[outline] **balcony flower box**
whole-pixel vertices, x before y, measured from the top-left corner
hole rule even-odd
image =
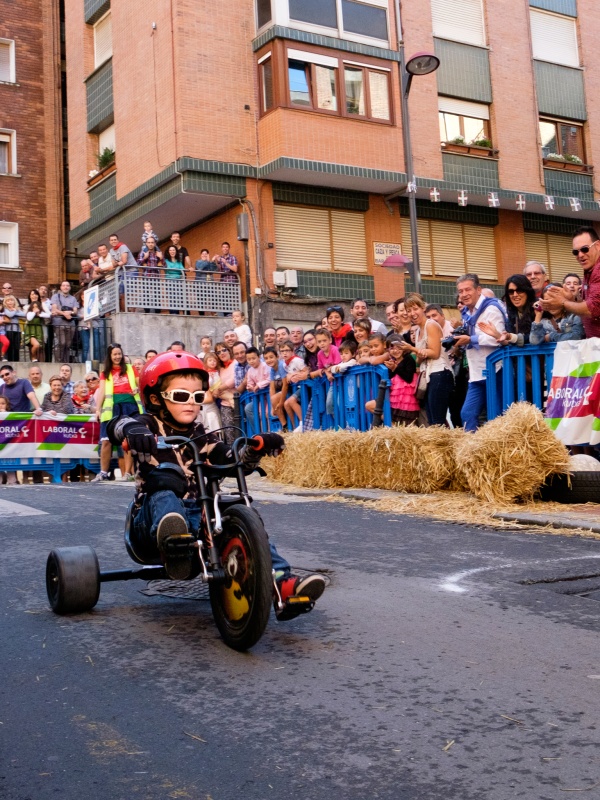
[[[570,161],[562,158],[543,157],[543,164],[545,168],[552,169],[570,171],[591,174],[593,173],[593,166],[591,165]]]
[[[87,181],[88,189],[94,186],[102,181],[114,172],[116,171],[116,161],[112,162],[100,170],[92,170]]]
[[[463,155],[472,155],[487,158],[497,158],[499,151],[495,148],[466,143],[450,142],[442,142],[441,147],[443,152],[455,153]]]

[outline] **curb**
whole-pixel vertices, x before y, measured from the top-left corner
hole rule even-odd
[[[498,513],[491,515],[495,518],[506,521],[515,522],[526,525],[531,525],[557,528],[576,529],[582,529],[591,531],[596,533],[600,533],[600,524],[592,522],[589,518],[581,518],[571,516],[567,519],[555,514],[550,514],[546,516],[541,516],[536,514],[518,513]]]

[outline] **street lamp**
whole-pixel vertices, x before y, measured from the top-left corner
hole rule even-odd
[[[435,71],[440,66],[440,61],[435,54],[424,52],[415,53],[406,63],[405,58],[404,47],[399,40],[398,45],[400,56],[400,61],[399,65],[401,89],[401,117],[405,162],[408,184],[407,189],[412,249],[412,256],[415,286],[417,292],[422,295],[422,286],[419,255],[417,221],[416,196],[416,179],[414,173],[408,102],[408,98],[413,76],[427,75]]]

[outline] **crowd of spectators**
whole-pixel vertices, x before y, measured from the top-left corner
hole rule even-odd
[[[303,419],[299,385],[302,380],[324,378],[328,382],[326,412],[332,413],[334,377],[359,364],[386,368],[391,386],[388,399],[394,424],[441,425],[450,424],[474,431],[485,417],[486,393],[486,359],[498,347],[576,340],[600,335],[600,241],[593,227],[575,231],[572,251],[582,271],[567,274],[560,285],[550,283],[544,264],[532,261],[507,279],[502,299],[482,286],[476,273],[466,274],[456,280],[456,313],[446,316],[442,307],[412,292],[386,306],[387,326],[369,316],[368,304],[360,297],[351,304],[349,320],[342,305],[332,304],[316,324],[270,327],[255,337],[240,310],[232,314],[232,326],[216,343],[204,335],[196,347],[189,346],[202,359],[209,376],[208,390],[199,413],[208,431],[223,429],[222,437],[229,442],[234,438],[234,394],[268,389],[272,418],[278,419],[282,429],[308,430],[312,425],[310,405]],[[0,366],[0,411],[28,411],[38,414],[91,414],[102,423],[100,481],[108,478],[111,450],[104,429],[113,414],[134,413],[142,409],[136,382],[144,363],[160,351],[148,350],[143,357],[129,358],[117,343],[109,346],[103,371],[86,373],[85,380],[73,383],[67,359],[45,385],[39,366],[32,362],[28,380],[18,378],[5,356],[15,339],[8,322],[17,313],[18,301],[10,294],[12,286],[2,285],[4,325],[0,332],[4,361]],[[60,331],[79,308],[66,281],[50,299],[45,286],[30,293],[31,321],[49,308],[59,346],[67,348],[68,336]],[[46,342],[43,328],[30,328],[27,334],[32,347],[42,349]],[[133,479],[126,455],[122,471],[125,479]],[[175,341],[166,349],[187,350],[184,342]],[[245,410],[251,425],[255,423],[252,403]],[[152,230],[144,242],[152,252]],[[366,410],[374,411],[375,401],[368,402]]]

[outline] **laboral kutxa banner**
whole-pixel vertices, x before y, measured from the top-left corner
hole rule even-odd
[[[556,346],[551,384],[548,394],[546,421],[557,436],[565,445],[600,444],[600,338],[591,338],[586,340],[559,342]]]
[[[56,415],[44,414],[38,417],[28,413],[0,413],[0,459],[44,458],[75,459],[98,459],[99,423],[87,415]]]

